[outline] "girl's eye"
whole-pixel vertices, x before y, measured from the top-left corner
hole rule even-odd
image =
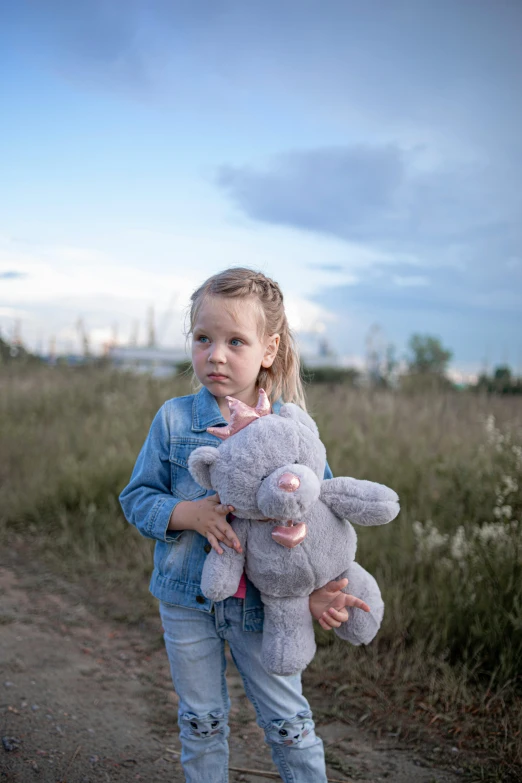
[[[197,338],[197,341],[201,343],[205,343],[209,341],[208,337],[207,337],[203,335]]]
[[[231,340],[231,344],[234,346],[239,346],[243,344],[243,341],[238,338],[234,338]]]

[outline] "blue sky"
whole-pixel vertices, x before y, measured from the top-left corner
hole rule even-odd
[[[226,266],[240,264],[260,268],[280,282],[287,296],[290,317],[305,346],[324,333],[338,353],[354,361],[364,356],[367,331],[376,323],[401,354],[412,332],[436,334],[454,353],[454,365],[469,370],[505,362],[522,370],[522,103],[520,96],[522,5],[516,0],[332,0],[328,1],[156,0],[29,1],[3,5],[0,22],[0,159],[0,328],[8,335],[17,320],[29,345],[46,348],[52,336],[63,349],[77,344],[76,322],[80,316],[99,346],[117,325],[119,340],[126,341],[139,321],[143,340],[147,310],[154,304],[159,339],[166,345],[181,345],[185,307],[191,290],[210,274]]]

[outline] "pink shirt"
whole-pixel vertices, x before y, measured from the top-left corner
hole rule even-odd
[[[232,597],[236,598],[245,599],[246,595],[246,590],[247,586],[245,573],[243,570],[240,580],[237,591]],[[234,514],[230,513],[227,516],[227,521],[232,522],[235,518]]]
[[[232,597],[236,598],[245,599],[246,595],[246,587],[247,589],[245,571],[241,576],[237,592]]]

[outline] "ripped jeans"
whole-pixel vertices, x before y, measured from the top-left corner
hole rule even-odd
[[[160,611],[174,686],[179,698],[178,718],[182,748],[181,760],[187,783],[228,783],[228,716],[230,705],[225,676],[226,663],[223,642],[228,641],[233,659],[242,677],[246,693],[255,708],[258,723],[265,732],[265,738],[271,749],[273,759],[284,783],[327,783],[322,740],[316,736],[310,708],[302,693],[300,676],[283,677],[267,674],[261,663],[261,634],[242,630],[242,599],[230,598],[215,604],[215,613],[209,614],[188,608],[161,603]]]

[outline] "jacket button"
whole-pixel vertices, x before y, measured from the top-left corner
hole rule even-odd
[[[196,602],[200,604],[204,604],[205,602],[205,598],[203,597],[204,596],[198,595],[196,597]]]
[[[204,549],[205,553],[209,554],[212,548],[210,544],[208,543],[204,546]]]

